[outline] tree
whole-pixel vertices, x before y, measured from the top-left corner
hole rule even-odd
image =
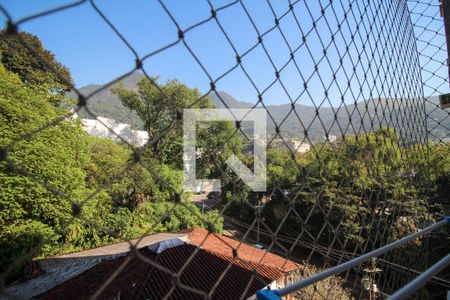
[[[21,32],[14,35],[8,34],[4,30],[0,32],[0,45],[1,61],[6,69],[17,74],[23,83],[36,89],[48,91],[52,94],[63,94],[71,90],[73,85],[73,80],[68,69],[56,60],[54,54],[44,48],[38,37],[26,32]],[[37,54],[30,51],[29,47],[33,49]],[[53,97],[53,99],[62,99],[57,97]]]
[[[62,230],[71,218],[72,205],[67,198],[80,201],[88,195],[89,191],[85,185],[86,174],[85,170],[88,160],[88,140],[78,121],[68,119],[15,143],[8,150],[8,159],[18,166],[21,170],[11,167],[4,161],[0,163],[0,245],[3,268],[38,244],[42,238],[52,241],[41,248],[38,255],[46,255],[55,250],[55,241],[62,245],[71,232]],[[67,112],[48,103],[46,92],[33,90],[29,85],[23,84],[18,76],[8,71],[0,63],[0,147],[4,148],[14,140],[65,115]],[[43,186],[43,183],[59,191],[66,196],[53,193]],[[37,178],[41,183],[36,182]]]
[[[48,128],[30,137],[17,142],[9,152],[8,158],[16,163],[25,171],[38,178],[44,183],[52,186],[69,197],[76,199],[81,199],[85,193],[84,184],[86,174],[84,170],[88,161],[87,149],[88,145],[87,136],[83,131],[80,123],[76,120],[65,120],[56,125]],[[0,147],[4,147],[17,138],[43,126],[64,115],[66,111],[51,105],[47,100],[44,92],[38,93],[22,83],[17,76],[7,71],[1,65],[0,70]],[[28,177],[2,163],[0,170],[1,192],[1,203],[0,224],[9,224],[20,218],[39,219],[55,226],[61,225],[64,218],[64,211],[71,207],[69,202],[61,197],[56,196],[40,185],[35,183]]]
[[[150,142],[159,139],[153,143],[152,151],[152,156],[163,162],[168,161],[173,161],[174,157],[171,154],[178,156],[182,151],[182,137],[180,133],[181,127],[178,120],[181,116],[177,114],[178,111],[182,113],[182,109],[194,104],[200,96],[200,92],[196,89],[191,89],[176,80],[170,80],[165,84],[159,86],[159,90],[154,84],[159,80],[156,78],[144,78],[138,82],[138,90],[136,91],[125,89],[122,84],[113,89],[113,93],[118,95],[123,105],[133,111],[135,111],[144,123],[144,128],[148,133]],[[177,127],[178,135],[171,130],[165,137],[158,139],[158,137],[171,127]],[[192,107],[206,107],[210,106],[209,101],[204,99]]]
[[[154,85],[158,83],[158,78],[143,78],[138,84],[137,91],[126,89],[120,85],[113,89],[113,93],[117,94],[124,106],[137,113],[143,122],[145,129],[148,133],[149,139],[153,144],[149,156],[155,158],[161,163],[168,164],[178,169],[182,168],[183,141],[182,124],[180,118],[184,108],[214,108],[208,96],[202,99],[199,90],[190,88],[176,80],[170,80],[165,84],[158,84],[158,88]],[[240,138],[234,133],[236,129],[228,122],[208,122],[198,127],[197,132],[198,139],[196,140],[198,152],[202,154],[197,158],[197,170],[204,170],[201,176],[217,176],[225,159],[232,153],[239,154],[243,147]]]
[[[152,177],[146,169],[138,164],[133,164],[131,159],[132,155],[131,150],[112,141],[100,138],[90,137],[90,159],[87,170],[88,172],[88,184],[94,187],[107,185],[109,194],[115,203],[133,208],[149,199],[151,191],[156,187]]]
[[[422,184],[417,172],[422,169],[414,156],[417,150],[415,145],[403,146],[396,132],[391,129],[384,128],[373,132],[356,136],[346,136],[344,140],[334,144],[318,144],[314,145],[320,152],[312,151],[295,157],[295,163],[288,153],[280,150],[269,150],[268,155],[268,175],[270,182],[275,184],[269,189],[275,191],[263,211],[274,216],[274,231],[286,215],[277,211],[288,211],[290,207],[296,213],[290,213],[283,224],[283,230],[296,232],[295,228],[306,228],[309,237],[320,237],[320,241],[327,245],[335,241],[337,248],[341,242],[349,249],[354,249],[369,238],[380,243],[387,242],[376,238],[379,228],[393,228],[398,219],[406,217],[415,221],[416,226],[429,218],[425,198],[420,188]],[[286,191],[286,195],[273,189],[278,187]]]
[[[14,260],[26,254],[30,251],[43,240],[47,240],[47,243],[44,244],[40,252],[43,253],[50,253],[57,243],[58,236],[51,227],[41,222],[33,220],[20,220],[12,226],[1,227],[0,242],[0,272],[4,273]],[[19,268],[10,273],[5,282],[11,281],[21,276],[22,270]]]
[[[280,149],[270,149],[267,153],[267,166],[269,179],[268,180],[269,185],[276,185],[282,189],[291,189],[298,181],[300,173],[300,169],[293,159],[288,150]],[[269,186],[269,190],[271,190],[276,186]]]
[[[347,136],[345,140],[335,145],[325,145],[319,154],[311,153],[305,164],[308,186],[299,188],[300,198],[296,206],[299,213],[308,212],[313,208],[314,216],[313,232],[319,232],[326,220],[332,226],[326,226],[322,237],[331,241],[337,236],[342,241],[348,240],[348,248],[363,242],[368,237],[377,235],[378,230],[394,222],[400,216],[411,216],[417,223],[428,218],[424,200],[415,187],[411,185],[414,175],[414,166],[405,160],[410,156],[407,152],[412,150],[402,146],[397,134],[393,129],[383,128],[373,132],[356,136]],[[372,223],[377,225],[375,228]]]

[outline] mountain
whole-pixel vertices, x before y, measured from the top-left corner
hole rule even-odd
[[[240,101],[237,100],[229,94],[223,91],[219,92],[220,97],[214,93],[211,94],[211,102],[213,103],[216,108],[224,108],[228,107],[229,108],[249,108],[253,107],[253,104],[251,103]]]
[[[419,135],[423,134],[421,121],[425,116],[422,110],[422,104],[416,102],[412,99],[405,100],[395,99],[388,101],[384,99],[373,99],[355,104],[349,104],[338,107],[322,107],[317,109],[311,106],[295,104],[293,109],[291,104],[272,105],[266,106],[268,115],[267,121],[269,134],[274,132],[277,124],[281,128],[282,136],[297,139],[303,137],[306,129],[310,140],[323,140],[326,134],[340,136],[344,134],[354,134],[379,128],[381,126],[388,126],[399,131],[403,130],[405,135]],[[442,139],[446,142],[449,138],[450,118],[448,112],[438,107],[439,97],[429,97],[425,103],[426,113],[430,115],[427,119],[427,127],[433,133],[429,136],[433,139]],[[219,92],[222,99],[230,108],[234,107],[243,108],[254,107],[250,103],[238,101],[225,92]],[[212,102],[218,107],[225,107],[218,95],[211,95]]]
[[[425,115],[422,109],[422,104],[412,99],[393,99],[389,100],[383,99],[374,99],[338,107],[319,107],[317,111],[315,107],[295,103],[293,110],[291,104],[272,105],[266,106],[268,115],[267,121],[269,133],[274,131],[276,124],[280,127],[283,137],[298,138],[304,136],[305,128],[311,140],[323,140],[327,131],[329,135],[343,136],[341,134],[354,134],[379,128],[381,126],[388,126],[397,130],[403,130],[408,135],[419,135],[423,134],[421,120],[428,114],[426,125],[430,132],[429,139],[450,142],[450,111],[439,108],[439,96],[430,96],[425,102]],[[220,108],[225,107],[223,101],[231,108],[246,108],[253,107],[253,104],[236,100],[226,92],[219,92],[220,98],[214,94],[210,95],[214,105]]]
[[[423,126],[420,121],[424,118],[420,105],[412,99],[394,100],[379,99],[345,105],[339,107],[320,107],[316,112],[316,107],[299,104],[295,104],[293,110],[291,104],[271,105],[266,106],[268,115],[267,120],[269,136],[275,133],[275,122],[279,126],[282,136],[290,138],[303,138],[306,129],[310,140],[323,140],[327,131],[331,135],[353,134],[378,128],[382,125],[396,128],[398,130],[404,130],[410,134],[420,134]],[[86,96],[99,89],[104,88],[90,97],[87,106],[95,115],[114,119],[120,122],[131,124],[132,129],[142,129],[142,122],[136,114],[123,106],[117,96],[111,93],[111,88],[118,84],[107,87],[96,84],[90,84],[78,90]],[[448,139],[450,124],[449,112],[435,107],[439,102],[438,97],[429,97],[425,106],[428,115],[427,126],[435,139]],[[247,108],[254,107],[252,103],[236,100],[233,96],[221,90],[218,95],[211,93],[211,102],[218,108]],[[127,89],[136,89],[137,82],[145,76],[140,72],[135,72],[120,81]],[[78,114],[83,118],[94,118],[84,111]],[[67,97],[76,98],[76,93],[70,92]]]
[[[105,86],[100,84],[90,84],[79,89],[79,92],[85,96],[89,95],[96,90],[100,91],[88,98],[87,107],[91,112],[98,116],[114,119],[122,123],[130,124],[133,129],[142,129],[142,123],[137,114],[124,107],[118,97],[111,93],[111,88],[117,86],[117,83],[101,90],[99,90]],[[128,89],[136,89],[137,83],[145,76],[140,72],[134,72],[129,76],[119,81]],[[81,110],[79,113],[80,118],[93,119],[94,117],[90,115],[87,111]],[[69,92],[66,97],[77,99],[77,94],[74,92]]]

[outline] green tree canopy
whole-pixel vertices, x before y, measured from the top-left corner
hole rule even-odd
[[[159,84],[157,78],[144,78],[138,82],[137,90],[129,90],[120,85],[113,89],[113,93],[117,94],[124,106],[136,112],[143,122],[145,130],[149,133],[149,140],[153,142],[151,156],[157,158],[160,162],[169,164],[177,168],[182,168],[183,139],[181,118],[184,108],[214,108],[208,96],[201,98],[199,90],[190,88],[176,80],[169,80],[164,84]],[[199,160],[199,165],[207,160],[211,161],[211,153],[214,153],[214,160],[228,154],[232,151],[236,154],[242,150],[242,142],[233,134],[235,130],[228,122],[209,122],[203,126],[199,126],[197,134],[199,143],[198,147],[204,155]],[[214,170],[208,169],[206,173],[210,174]],[[223,141],[227,141],[224,146]]]
[[[137,91],[125,89],[122,84],[113,89],[113,93],[117,94],[123,105],[133,111],[135,111],[144,123],[144,128],[148,133],[150,141],[155,140],[169,128],[176,127],[178,132],[172,134],[173,130],[164,137],[160,139],[153,144],[153,156],[164,162],[170,154],[176,154],[180,152],[176,145],[180,145],[181,141],[179,118],[182,116],[177,114],[182,113],[182,109],[194,104],[200,96],[200,92],[196,89],[191,89],[176,80],[170,80],[164,85],[155,86],[158,80],[157,78],[144,78],[137,83],[138,88]],[[206,98],[197,103],[194,107],[212,107]]]
[[[36,89],[46,90],[54,94],[63,94],[71,89],[73,84],[73,80],[68,69],[56,60],[54,54],[44,48],[38,37],[26,32],[21,32],[15,35],[7,34],[4,30],[0,32],[0,45],[1,61],[6,69],[17,74],[24,84],[31,86]],[[40,57],[40,58],[28,48],[31,47]],[[47,63],[43,63],[43,59]],[[51,68],[46,65],[48,64]]]
[[[91,186],[108,186],[108,193],[117,204],[125,205],[132,208],[149,199],[152,190],[156,188],[153,179],[147,170],[141,165],[132,163],[132,151],[110,140],[94,137],[90,137],[90,159],[87,170],[88,172],[88,184]]]
[[[79,201],[87,196],[88,191],[85,185],[86,174],[85,169],[88,162],[88,141],[78,120],[66,119],[54,126],[49,127],[29,137],[19,140],[8,149],[8,157],[20,170],[11,167],[5,162],[0,162],[0,253],[2,270],[12,260],[26,253],[42,239],[49,239],[49,243],[42,247],[40,254],[45,255],[52,251],[57,240],[62,244],[72,232],[63,230],[71,217],[71,204],[68,198]],[[50,104],[46,92],[39,92],[22,83],[18,75],[9,72],[0,63],[0,147],[5,148],[14,140],[31,131],[39,129],[54,120],[63,116],[67,112]],[[44,184],[62,193],[57,194],[44,187]]]
[[[88,140],[78,121],[68,119],[17,142],[9,151],[8,157],[26,172],[58,190],[71,198],[78,199],[82,198],[84,194],[85,169],[88,161]],[[48,101],[44,92],[38,93],[21,82],[17,75],[10,73],[1,65],[0,70],[0,141],[0,147],[4,147],[17,138],[41,127],[64,115],[66,111],[51,105]],[[64,210],[70,204],[62,197],[57,197],[42,186],[32,181],[29,177],[9,168],[3,163],[0,170],[1,194],[0,224],[7,224],[21,218],[40,219],[54,225],[61,225]]]

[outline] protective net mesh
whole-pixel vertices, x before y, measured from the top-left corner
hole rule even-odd
[[[448,110],[442,109],[439,105],[438,95],[449,93],[447,58],[447,51],[445,29],[443,19],[441,15],[440,3],[436,2],[408,1],[411,14],[411,19],[414,25],[415,34],[417,41],[417,46],[421,66],[424,94],[426,101],[427,123],[430,139],[439,142],[448,143],[449,123],[449,114]]]
[[[443,22],[437,1],[320,1],[254,2],[238,0],[219,4],[209,0],[201,4],[206,17],[192,21],[179,13],[171,1],[159,1],[151,4],[167,17],[165,25],[172,33],[150,51],[142,51],[120,28],[101,3],[82,1],[50,9],[16,20],[11,17],[7,5],[0,8],[7,23],[1,40],[16,40],[58,80],[71,86],[70,96],[78,102],[33,128],[19,128],[13,135],[0,138],[5,209],[11,190],[32,188],[36,202],[22,204],[24,210],[39,207],[40,195],[52,199],[54,206],[46,206],[40,214],[44,220],[49,209],[62,214],[52,235],[40,236],[22,253],[2,268],[2,295],[6,297],[54,299],[67,293],[72,298],[161,299],[246,299],[273,282],[280,287],[392,242],[432,223],[443,213],[442,200],[433,183],[439,175],[430,168],[436,161],[449,160],[444,151],[431,155],[430,148],[447,146],[449,135],[449,111],[439,107],[437,95],[448,92],[447,52]],[[128,71],[104,85],[92,85],[90,90],[77,88],[28,41],[18,32],[28,23],[82,7],[88,8],[128,50],[133,62]],[[367,299],[386,298],[440,258],[448,245],[443,231],[439,231],[293,294],[298,299]],[[82,193],[74,193],[51,174],[39,172],[38,164],[50,164],[37,149],[29,148],[32,140],[48,143],[56,128],[79,126],[78,115],[108,130],[106,135],[120,145],[129,158],[120,168],[104,161],[102,180]],[[267,191],[254,192],[224,163],[233,152],[253,171],[253,132],[251,122],[243,120],[198,125],[197,148],[197,178],[221,179],[221,192],[194,193],[183,191],[181,178],[168,176],[172,170],[183,171],[183,109],[213,107],[264,109],[267,115]],[[64,272],[65,282],[42,282],[39,276],[19,282],[8,282],[8,277],[17,270],[38,263],[42,267],[49,259],[36,260],[47,246],[70,243],[70,237],[86,234],[85,239],[99,239],[98,245],[126,240],[131,251],[99,259],[81,273],[76,272],[78,265],[92,263],[74,256]],[[97,99],[116,96],[132,113],[124,116],[147,132],[140,146],[104,118],[108,103]],[[194,91],[176,81],[160,82],[153,67],[182,51],[187,64],[179,67],[188,69],[203,88]],[[148,235],[173,228],[189,228],[198,223],[209,232],[203,235],[190,230],[188,244],[160,250],[143,246]],[[449,276],[443,273],[414,295],[418,299],[441,296],[450,286]],[[247,102],[238,102],[220,89],[232,79],[237,79],[248,92]],[[108,200],[116,219],[110,222],[92,212],[102,204]],[[125,179],[130,189],[119,199],[102,199]],[[218,55],[192,37],[200,34],[223,50]],[[159,198],[164,199],[163,212],[150,209],[145,204]],[[1,224],[4,235],[13,221],[4,217]],[[128,223],[141,224],[138,230],[130,231]],[[181,225],[186,215],[195,220]],[[16,182],[7,181],[13,175],[22,178]],[[34,154],[32,164],[23,157]],[[230,14],[239,28],[230,25]],[[138,192],[147,183],[153,188]],[[139,39],[147,39],[144,27]],[[134,214],[130,217],[124,213],[125,207]],[[264,14],[257,13],[255,6],[265,10]],[[3,105],[0,113],[8,115]],[[75,177],[67,175],[67,183]]]

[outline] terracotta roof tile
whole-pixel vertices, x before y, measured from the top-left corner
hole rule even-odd
[[[53,288],[82,273],[100,263],[106,260],[110,260],[126,254],[129,250],[129,242],[122,242],[106,246],[94,248],[79,252],[52,257],[36,262],[43,271],[35,276],[21,282],[8,286],[3,290],[7,293],[20,298],[30,298],[43,293]],[[162,241],[179,237],[183,237],[187,235],[186,233],[160,233],[152,235],[146,236],[141,239],[129,240],[134,244],[139,240],[138,248],[148,246]]]
[[[224,236],[215,234],[209,234],[205,229],[197,228],[193,228],[189,234],[189,241],[207,251],[225,256],[233,257],[233,249],[237,251],[237,257],[242,260],[253,264],[270,267],[278,269],[284,273],[290,272],[294,270],[299,269],[301,265],[279,256],[240,242]]]
[[[210,292],[225,271],[227,271],[212,295],[212,299],[239,299],[245,293],[246,299],[280,276],[279,270],[264,266],[259,269],[258,276],[253,272],[242,262],[230,264],[230,257],[216,255],[204,250],[199,250],[178,279],[181,284],[195,290],[196,293],[178,286],[168,299],[203,299],[204,295]],[[98,299],[111,299],[120,295],[120,299],[161,299],[169,292],[174,281],[171,275],[161,271],[142,261],[139,257],[134,256],[118,276],[104,291]],[[86,299],[93,295],[121,264],[125,261],[126,257],[121,257],[114,260],[106,261],[90,269],[76,277],[37,297],[39,299],[53,300],[58,299]],[[141,254],[165,268],[171,270],[172,274],[177,274],[196,249],[193,245],[186,244],[168,249],[158,255],[146,249],[140,250]]]
[[[134,255],[124,256],[111,260],[106,260],[47,292],[40,295],[38,299],[86,299],[93,295],[110,276],[128,259],[128,263],[111,283],[100,295],[97,299],[111,299],[120,295],[120,299],[160,299],[167,295],[175,282],[179,283],[171,293],[169,299],[203,299],[205,295],[211,293],[212,299],[222,299],[226,300],[247,298],[253,295],[260,289],[283,276],[287,272],[297,269],[299,265],[272,254],[245,244],[239,245],[238,241],[218,235],[208,235],[208,231],[201,229],[193,229],[189,233],[190,244],[179,245],[165,250],[158,254],[147,248],[140,249],[139,253],[170,272],[162,271]],[[233,249],[237,249],[238,258],[233,258]],[[178,280],[173,276],[182,270]],[[262,257],[262,264],[258,264]]]

